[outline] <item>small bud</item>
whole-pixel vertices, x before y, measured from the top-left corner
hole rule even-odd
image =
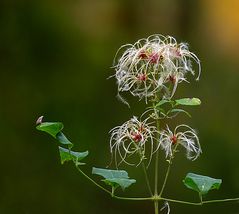
[[[44,116],[40,116],[36,121],[36,125],[40,125],[42,123]]]

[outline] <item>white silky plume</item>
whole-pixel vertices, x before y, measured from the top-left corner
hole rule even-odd
[[[171,157],[173,154],[173,149],[176,144],[178,144],[184,147],[186,151],[187,158],[191,160],[193,160],[197,159],[202,152],[198,137],[195,131],[190,127],[186,125],[183,124],[178,126],[173,130],[175,131],[171,131],[167,125],[167,129],[160,132],[160,145],[161,149],[165,151],[166,157]]]
[[[171,98],[174,94],[178,84],[184,81],[188,82],[185,75],[188,73],[195,75],[191,61],[195,61],[198,66],[198,74],[196,79],[198,80],[200,75],[201,69],[199,58],[194,53],[190,52],[186,43],[177,43],[176,39],[170,36],[165,36],[157,34],[144,39],[139,39],[136,43],[124,45],[117,51],[115,59],[114,67],[116,71],[115,76],[117,80],[118,88],[118,92],[129,91],[133,96],[137,96],[141,99],[145,97],[146,103],[148,98],[155,95],[155,93],[160,91],[166,88],[167,92],[171,87],[172,89],[169,95]],[[173,88],[169,85],[169,84],[173,84]]]
[[[151,118],[142,119],[142,118],[138,119],[135,115],[134,117],[124,123],[120,126],[115,127],[110,131],[111,135],[110,142],[110,146],[111,154],[114,155],[116,166],[120,165],[121,163],[125,163],[129,165],[139,165],[143,159],[147,159],[148,165],[150,164],[153,154],[158,150],[159,146],[156,139],[155,134],[158,133],[157,128],[151,123],[147,121]],[[140,160],[136,163],[130,163],[126,158],[138,153]]]

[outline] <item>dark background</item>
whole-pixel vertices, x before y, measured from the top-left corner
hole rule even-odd
[[[0,161],[1,166],[0,185],[0,213],[34,214],[53,213],[86,214],[101,213],[112,214],[153,213],[152,203],[146,202],[130,202],[114,200],[90,183],[78,173],[72,164],[61,165],[55,141],[48,136],[35,130],[35,121],[39,115],[45,115],[46,121],[62,121],[65,125],[64,131],[80,151],[90,150],[90,154],[87,158],[87,165],[83,167],[89,174],[92,166],[105,167],[110,160],[108,131],[115,126],[144,111],[145,105],[132,98],[131,109],[119,102],[115,96],[117,92],[114,79],[106,79],[115,72],[111,67],[115,52],[122,44],[134,42],[140,38],[156,33],[175,36],[178,41],[187,41],[190,45],[190,49],[198,55],[202,63],[202,75],[200,81],[181,85],[175,96],[176,98],[194,96],[202,99],[202,106],[189,110],[193,116],[191,120],[182,115],[174,123],[188,123],[198,130],[203,152],[202,156],[194,162],[187,161],[183,154],[176,157],[165,193],[169,197],[177,199],[197,201],[197,194],[183,187],[182,180],[188,171],[224,179],[220,190],[211,192],[205,199],[239,197],[239,147],[238,143],[239,101],[239,16],[238,12],[239,2],[231,0],[212,1],[160,0],[81,0],[59,1],[53,0],[31,1],[0,1],[0,134],[1,138]],[[184,205],[171,204],[172,213],[239,213],[239,203],[224,203],[196,207]],[[147,196],[146,189],[140,168],[126,167],[131,177],[137,179],[137,184],[124,192],[119,191],[119,195],[138,196]],[[163,176],[165,168],[160,165],[159,173]],[[162,165],[166,165],[162,153]]]

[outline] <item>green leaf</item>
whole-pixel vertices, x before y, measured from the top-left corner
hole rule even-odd
[[[38,130],[45,132],[49,134],[55,138],[56,138],[56,136],[64,127],[63,123],[59,122],[44,122],[40,124],[35,128]]]
[[[160,101],[156,104],[156,107],[158,107],[164,104],[168,103],[172,103],[172,101],[170,100],[164,100],[164,99]]]
[[[206,176],[196,174],[192,173],[188,173],[183,181],[186,187],[193,190],[197,191],[199,194],[203,195],[207,194],[209,190],[215,189],[219,189],[222,182],[222,180],[221,179],[217,179]]]
[[[123,190],[131,185],[137,181],[134,179],[129,179],[128,174],[126,171],[122,170],[114,170],[98,168],[93,167],[92,170],[92,174],[96,174],[101,176],[105,178],[103,181],[107,184],[115,188],[117,188],[119,185]]]
[[[62,132],[59,132],[56,136],[56,138],[60,143],[65,145],[69,145],[70,148],[74,147],[73,146],[73,145],[66,137]]]
[[[200,105],[201,103],[200,99],[196,98],[184,98],[176,100],[175,99],[176,105],[186,105],[193,106]]]
[[[75,152],[70,149],[73,147],[73,143],[71,143],[63,133],[62,131],[64,127],[63,123],[59,122],[42,122],[42,120],[43,116],[42,116],[38,118],[37,123],[38,124],[36,128],[38,130],[43,131],[49,134],[55,138],[56,139],[57,139],[60,144],[67,145],[68,147],[68,149],[64,148],[59,146],[59,149],[61,161],[62,164],[67,161],[72,161],[77,165],[83,165],[84,163],[79,162],[89,154],[88,151],[82,152]]]
[[[95,174],[99,175],[107,179],[110,178],[129,178],[128,175],[128,173],[124,170],[115,170],[105,169],[93,167],[92,169],[92,173]]]
[[[73,145],[66,137],[61,131],[62,131],[64,127],[63,123],[59,122],[45,122],[40,124],[35,128],[38,130],[43,131],[49,134],[59,141],[61,144],[68,145],[70,149],[71,147],[72,149]]]
[[[182,109],[173,109],[169,112],[172,113],[176,113],[176,114],[180,113],[184,113],[188,116],[191,117],[191,115],[186,111]]]
[[[72,161],[79,165],[80,163],[80,165],[84,164],[79,162],[86,157],[86,155],[87,157],[89,153],[88,151],[82,152],[75,152],[68,149],[62,148],[64,147],[59,147],[60,156],[61,158],[61,162],[62,164],[67,161]]]

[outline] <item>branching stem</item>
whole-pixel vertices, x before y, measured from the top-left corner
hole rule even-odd
[[[112,191],[112,192],[106,189],[102,186],[96,182],[85,173],[81,170],[79,166],[76,166],[77,170],[87,179],[90,181],[99,188],[105,192],[109,194],[114,198],[122,200],[137,201],[142,201],[153,200],[153,197],[143,198],[134,198],[122,197],[114,195],[114,191]]]
[[[134,198],[117,196],[113,194],[112,193],[112,192],[106,189],[102,186],[96,182],[80,169],[79,166],[76,166],[77,170],[86,178],[99,188],[113,197],[113,198],[121,200],[136,201],[152,201],[157,202],[162,201],[166,201],[174,203],[184,204],[193,205],[200,205],[212,203],[228,202],[235,201],[239,201],[239,198],[220,199],[212,200],[197,202],[192,202],[184,201],[173,199],[156,196],[148,197],[144,197]],[[158,203],[155,203],[155,213],[158,214]]]

